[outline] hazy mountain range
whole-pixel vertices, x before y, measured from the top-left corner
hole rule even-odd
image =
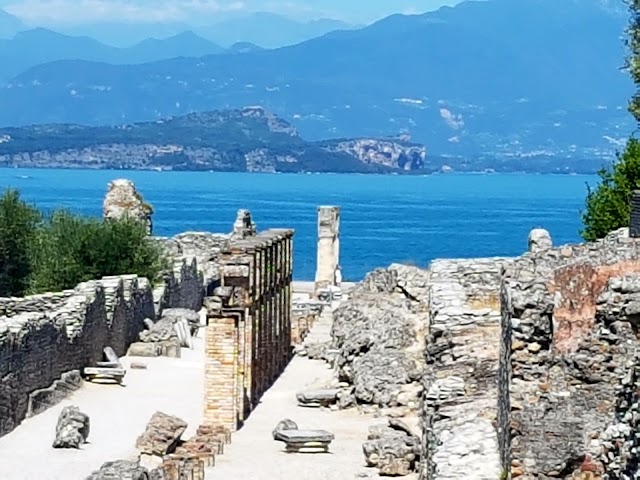
[[[262,12],[253,14],[231,17],[211,23],[201,22],[196,24],[178,23],[149,23],[109,22],[62,26],[55,29],[47,28],[69,36],[89,37],[107,45],[123,48],[131,47],[150,38],[162,39],[176,36],[190,30],[206,40],[225,48],[239,42],[249,42],[264,48],[274,48],[295,44],[317,37],[333,30],[353,29],[358,27],[338,20],[328,19],[321,19],[309,21],[298,21],[277,14]],[[0,38],[10,39],[18,32],[30,29],[17,18],[0,9]]]
[[[332,32],[293,46],[268,50],[249,48],[195,58],[177,58],[136,65],[113,65],[117,61],[93,57],[90,61],[64,60],[36,66],[7,81],[0,92],[0,125],[19,125],[44,122],[75,122],[95,125],[142,121],[205,110],[260,105],[290,121],[310,140],[334,137],[381,137],[406,133],[436,154],[456,156],[608,158],[635,127],[625,107],[634,88],[622,69],[626,52],[622,42],[627,16],[609,2],[597,0],[490,0],[464,3],[422,15],[393,15],[365,28]]]

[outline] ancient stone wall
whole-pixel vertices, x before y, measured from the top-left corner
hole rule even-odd
[[[145,318],[155,319],[158,305],[154,305],[152,289],[148,281],[133,275],[124,275],[79,284],[75,289],[57,293],[31,296],[22,298],[0,298],[0,435],[4,435],[16,427],[27,416],[35,414],[60,401],[68,391],[79,387],[81,369],[103,360],[103,349],[110,345],[118,355],[125,355],[128,346],[137,340],[140,333],[145,327],[143,322]],[[174,271],[166,274],[162,307],[195,307],[203,289],[196,263],[181,260]]]
[[[625,479],[638,478],[638,423],[640,419],[638,365],[638,322],[640,311],[640,241],[630,238],[625,229],[594,243],[550,249],[527,254],[506,267],[501,289],[503,342],[500,362],[498,424],[501,461],[505,477],[528,479],[569,478],[598,478]]]
[[[423,438],[423,459],[420,472],[423,479],[453,479],[498,480],[500,473],[500,467],[496,432],[494,427],[498,390],[496,381],[500,348],[500,309],[499,290],[502,266],[509,264],[510,260],[501,258],[433,261],[429,270],[429,305],[422,420]]]
[[[293,230],[269,230],[255,235],[232,241],[220,257],[220,286],[215,289],[214,295],[206,299],[207,310],[205,382],[205,423],[221,425],[235,431],[257,404],[262,395],[283,370],[291,357],[291,298]]]

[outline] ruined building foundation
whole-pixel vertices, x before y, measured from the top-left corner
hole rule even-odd
[[[214,425],[222,425],[234,431],[240,426],[257,404],[264,392],[270,387],[287,365],[291,355],[291,297],[293,238],[293,230],[268,230],[253,236],[248,236],[241,240],[232,241],[227,249],[222,252],[220,263],[220,286],[214,290],[214,296],[206,298],[207,310],[207,320],[205,354],[205,422]]]
[[[330,286],[335,284],[335,274],[336,268],[339,264],[339,246],[340,208],[335,206],[322,206],[318,208],[318,234],[317,257],[317,267],[315,281],[315,286],[316,290]]]

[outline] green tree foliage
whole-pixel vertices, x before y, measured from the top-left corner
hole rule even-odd
[[[635,138],[630,138],[623,153],[618,156],[617,161],[610,167],[599,170],[600,184],[594,189],[588,188],[585,209],[582,214],[582,219],[584,227],[580,234],[585,240],[590,241],[602,238],[615,229],[628,226],[630,221],[630,203],[632,191],[640,187],[640,141]],[[630,14],[630,20],[627,32],[626,44],[629,50],[626,66],[636,86],[636,92],[629,102],[628,110],[640,123],[640,0],[627,0]]]
[[[33,244],[41,217],[39,212],[36,208],[21,200],[19,192],[13,189],[7,189],[0,198],[0,296],[21,296],[27,291],[33,267],[30,256],[30,248]]]
[[[0,198],[0,296],[13,296],[50,291],[58,291],[74,287],[81,282],[113,275],[136,274],[155,282],[168,267],[168,261],[162,247],[148,238],[145,224],[132,220],[106,220],[82,217],[64,210],[57,210],[45,218],[37,209],[21,200],[17,190],[7,190]]]
[[[600,178],[600,183],[596,189],[589,188],[586,200],[586,207],[582,215],[584,228],[581,232],[582,237],[589,242],[602,238],[612,231],[629,225],[630,217],[630,202],[632,193],[634,189],[640,188],[640,143],[638,139],[632,138],[628,142],[625,150],[611,167],[602,169],[598,174]]]
[[[107,276],[125,274],[136,274],[155,281],[168,265],[160,246],[148,239],[144,223],[128,220],[103,220],[79,217],[67,211],[61,210],[53,213],[40,230],[34,246],[34,272],[31,283],[32,291],[36,292],[61,290],[74,287],[78,283]]]

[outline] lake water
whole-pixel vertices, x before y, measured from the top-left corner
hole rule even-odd
[[[406,176],[266,174],[189,172],[158,172],[0,169],[0,188],[10,186],[19,188],[25,198],[43,208],[66,207],[87,215],[101,216],[102,202],[108,181],[123,177],[133,180],[145,199],[155,207],[154,235],[169,236],[185,231],[229,232],[239,208],[249,208],[259,229],[275,227],[296,229],[294,266],[296,280],[312,280],[315,274],[317,205],[338,205],[342,207],[341,226],[341,264],[345,280],[359,280],[369,271],[398,261],[425,266],[434,258],[450,258],[518,255],[526,250],[528,231],[539,226],[550,230],[555,244],[579,242],[580,216],[586,192],[585,183],[595,184],[597,177],[585,176],[530,175],[515,174]]]

